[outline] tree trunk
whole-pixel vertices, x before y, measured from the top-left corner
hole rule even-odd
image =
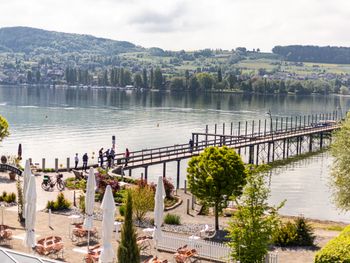
[[[215,214],[215,230],[218,231],[219,229],[219,203],[215,203],[215,212],[214,210]]]

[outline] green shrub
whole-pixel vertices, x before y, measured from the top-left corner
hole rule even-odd
[[[317,263],[323,263],[346,262],[350,262],[350,226],[347,226],[337,237],[329,241],[321,250],[316,253],[314,262]]]
[[[84,213],[85,213],[85,197],[84,195],[80,195],[79,197],[79,201],[78,205],[81,212]]]
[[[11,194],[7,194],[4,198],[3,196],[3,201],[4,201],[8,203],[12,203],[16,201],[16,194],[14,193],[9,193]]]
[[[119,212],[121,216],[125,216],[125,212],[126,208],[125,205],[123,205],[119,207]]]
[[[70,177],[65,180],[65,184],[67,188],[72,190],[74,189],[81,190],[85,191],[86,189],[86,181],[85,179],[77,180],[76,181],[75,177]]]
[[[180,216],[178,215],[168,213],[168,215],[167,213],[164,219],[164,223],[166,224],[175,225],[180,225]]]
[[[46,208],[55,211],[69,209],[71,205],[71,204],[65,197],[63,193],[59,193],[57,197],[56,201],[48,201]]]
[[[288,222],[279,227],[277,231],[273,237],[273,244],[284,247],[287,246],[313,246],[315,237],[313,233],[313,229],[309,223],[307,223],[306,219],[302,217],[298,217],[294,222]]]

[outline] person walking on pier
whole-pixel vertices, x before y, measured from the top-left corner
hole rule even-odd
[[[193,151],[193,149],[194,143],[192,139],[189,140],[190,153],[194,152]]]
[[[113,148],[110,150],[111,162],[112,166],[114,166],[115,154],[115,152]]]
[[[129,158],[130,157],[130,153],[128,149],[129,148],[126,148],[125,155],[125,168],[128,164]]]
[[[79,160],[78,154],[77,152],[74,159],[75,161],[75,169],[77,169]]]
[[[83,160],[83,165],[82,169],[86,172],[87,172],[87,169],[88,157],[87,153],[85,153],[82,158]]]
[[[99,155],[100,167],[104,166],[103,165],[103,149],[102,147],[99,151]]]

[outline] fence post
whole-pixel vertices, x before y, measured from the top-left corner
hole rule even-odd
[[[70,172],[70,159],[71,158],[67,157],[67,172]]]
[[[55,171],[58,172],[58,158],[55,158]]]
[[[184,192],[186,195],[187,191],[187,180],[184,180]]]
[[[186,209],[188,216],[190,214],[189,210],[190,206],[190,201],[191,200],[187,199],[187,208],[186,206],[187,211]]]
[[[42,172],[44,172],[45,168],[45,158],[42,158]]]

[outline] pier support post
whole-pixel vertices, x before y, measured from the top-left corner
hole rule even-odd
[[[283,142],[283,148],[282,152],[283,156],[283,159],[285,159],[286,153],[285,155],[286,147],[286,139],[284,139]]]
[[[70,172],[70,159],[71,158],[67,157],[67,172]]]
[[[270,163],[270,152],[271,144],[272,143],[268,142],[268,146],[267,157],[267,163]]]
[[[144,178],[147,183],[148,179],[148,166],[146,166],[144,167],[145,177]]]
[[[272,145],[272,162],[274,162],[275,152],[275,145],[273,140]]]
[[[166,162],[164,162],[163,165],[163,178],[167,177],[166,176]]]
[[[249,146],[249,164],[254,164],[254,145],[250,145],[252,146]]]
[[[321,132],[320,135],[320,149],[324,148],[323,147],[323,132]]]
[[[58,158],[55,158],[55,171],[58,172]]]
[[[186,195],[187,191],[187,180],[184,180],[184,192]]]
[[[42,158],[42,171],[46,170],[45,169],[45,160],[46,162],[45,158]]]
[[[259,144],[257,144],[256,149],[256,165],[260,164],[259,163]]]
[[[208,125],[206,125],[206,127],[205,134],[206,132],[205,139],[205,144],[207,148],[208,140],[208,134],[207,136],[208,132]]]
[[[287,145],[286,149],[287,147],[286,152],[286,158],[290,157],[289,156],[289,139],[287,139]]]
[[[312,134],[310,134],[309,139],[309,152],[312,152],[313,138]]]
[[[177,160],[177,189],[179,189],[180,185],[180,161],[182,160]]]
[[[133,176],[132,175],[132,169],[129,169],[129,177]]]

